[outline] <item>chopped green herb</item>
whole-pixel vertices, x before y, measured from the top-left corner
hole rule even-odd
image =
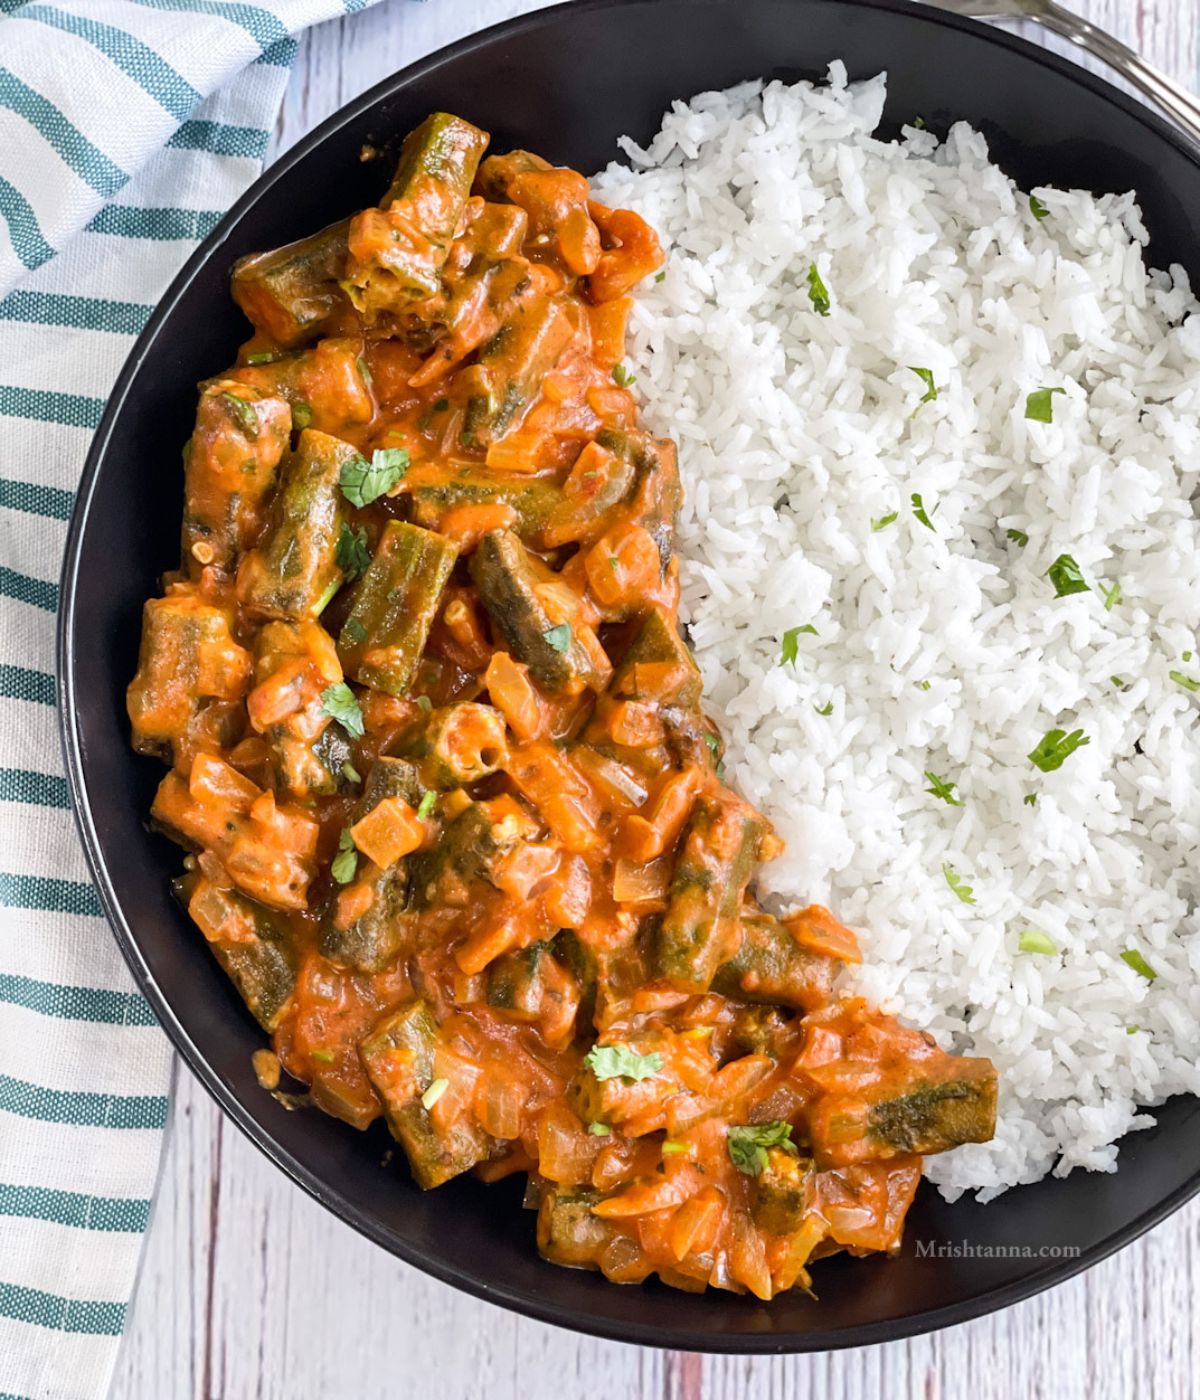
[[[1200,681],[1193,678],[1189,677],[1178,671],[1174,670],[1169,672],[1169,678],[1177,684],[1189,691],[1194,693],[1200,690]]]
[[[720,743],[716,735],[710,732],[706,732],[704,736],[704,741],[710,752],[714,760],[719,759],[720,751]]]
[[[347,641],[352,645],[358,645],[366,639],[367,631],[364,625],[356,619],[351,618],[345,624],[342,630]]]
[[[318,1046],[309,1052],[310,1059],[318,1063],[327,1064],[332,1064],[335,1060],[335,1056],[332,1050]]]
[[[933,374],[930,369],[912,366],[908,366],[911,372],[918,376],[926,386],[926,390],[918,404],[922,404],[936,400],[938,396],[938,391],[935,384]]]
[[[936,532],[936,528],[932,522],[931,514],[926,512],[921,494],[913,493],[911,497],[911,502],[914,514],[917,520],[930,530]],[[936,514],[938,507],[934,506],[932,514]]]
[[[356,507],[366,506],[392,489],[405,476],[409,463],[409,454],[404,448],[387,448],[374,450],[370,463],[359,454],[342,465],[339,484],[347,500]]]
[[[792,1126],[788,1121],[776,1120],[765,1123],[740,1126],[732,1126],[727,1129],[727,1147],[731,1161],[740,1172],[756,1177],[769,1166],[768,1148],[779,1148],[794,1156],[798,1155],[796,1145],[791,1141]]]
[[[449,1087],[449,1079],[442,1077],[434,1079],[421,1096],[421,1103],[427,1111],[431,1110],[444,1094]]]
[[[948,864],[943,864],[943,873],[948,886],[961,902],[971,905],[976,903],[973,893],[973,887],[967,884],[963,878]]]
[[[636,378],[623,364],[619,363],[612,368],[612,379],[621,387],[627,387],[636,382]]]
[[[437,792],[432,790],[427,790],[423,795],[418,806],[416,815],[423,820],[429,817],[437,803]]]
[[[1115,688],[1123,689],[1126,683],[1122,677],[1114,675],[1115,676],[1110,676],[1110,682]]]
[[[1089,591],[1089,585],[1083,576],[1079,566],[1073,557],[1067,554],[1062,554],[1054,561],[1046,572],[1055,589],[1056,596],[1061,597]]]
[[[1153,981],[1157,977],[1157,973],[1138,950],[1130,949],[1121,953],[1121,959],[1138,974],[1148,981]]]
[[[558,653],[565,654],[571,646],[572,636],[571,626],[567,623],[562,623],[545,630],[542,635],[547,644]]]
[[[367,546],[367,535],[364,528],[355,529],[343,521],[336,546],[335,561],[344,574],[346,582],[352,582],[364,573],[371,561],[371,555]]]
[[[1028,755],[1031,762],[1043,772],[1055,771],[1061,768],[1066,758],[1082,747],[1090,744],[1090,739],[1085,737],[1083,729],[1077,729],[1069,733],[1061,729],[1056,728],[1048,731]]]
[[[1057,952],[1056,946],[1047,934],[1035,929],[1028,929],[1021,932],[1018,943],[1019,951],[1027,953],[1052,955]]]
[[[587,1128],[587,1132],[591,1135],[605,1137],[611,1135],[612,1131],[611,1127],[599,1121],[592,1121]]]
[[[963,806],[962,802],[955,794],[955,783],[943,779],[931,771],[926,770],[924,775],[931,785],[925,790],[928,794],[945,801],[948,805]]]
[[[925,119],[921,115],[917,115],[912,122],[913,127],[919,130],[924,130],[926,127]]]
[[[833,702],[830,700],[823,706],[818,707],[814,705],[814,708],[817,714],[824,717],[830,716],[833,712]]]
[[[357,868],[358,854],[349,828],[343,828],[339,836],[337,852],[331,866],[331,875],[336,882],[343,885],[347,884],[354,878]]]
[[[362,776],[350,761],[348,760],[341,765],[341,774],[348,781],[356,784],[362,782]]]
[[[1188,650],[1181,653],[1181,659],[1185,662],[1191,662],[1193,655],[1193,651]]]
[[[415,702],[420,709],[427,714],[432,712],[433,707],[431,698],[427,695],[419,695],[415,697]]]
[[[1018,529],[1012,528],[1006,529],[1006,535],[1009,540],[1015,543],[1021,548],[1025,548],[1028,545],[1029,537],[1027,533]]]
[[[831,304],[828,291],[822,280],[815,263],[811,263],[807,276],[808,296],[813,307],[822,317],[830,314]]]
[[[654,279],[655,283],[660,283],[665,280],[666,274],[666,270],[661,270],[656,274]]]
[[[1102,582],[1098,586],[1103,596],[1105,610],[1110,611],[1115,606],[1123,601],[1122,588],[1120,582],[1116,580],[1109,589]]]
[[[254,366],[269,364],[281,358],[280,353],[274,350],[264,350],[250,353],[246,359],[247,365]]]
[[[642,1054],[623,1044],[618,1043],[610,1045],[594,1045],[585,1057],[584,1063],[591,1069],[597,1080],[604,1081],[613,1078],[622,1077],[635,1082],[651,1077],[663,1067],[663,1055],[658,1052]]]
[[[353,738],[362,738],[365,732],[361,708],[353,692],[345,682],[338,682],[325,689],[321,694],[322,712],[330,716]]]
[[[1036,195],[1030,193],[1029,200],[1029,206],[1033,215],[1039,222],[1045,219],[1049,214],[1049,210],[1040,200]]]
[[[356,366],[361,377],[368,389],[372,388],[373,382],[373,377],[364,356],[361,355],[356,358]]]
[[[220,396],[228,406],[232,415],[247,438],[255,440],[258,436],[259,424],[257,415],[252,404],[240,397],[230,392],[222,392]]]
[[[818,635],[815,626],[811,624],[807,624],[789,629],[783,634],[779,665],[794,664],[798,657],[798,639],[800,635],[805,634]]]
[[[670,1139],[663,1140],[661,1151],[665,1155],[673,1155],[689,1153],[691,1151],[691,1147],[689,1143],[682,1141]]]
[[[898,512],[893,512],[878,518],[872,518],[870,523],[872,532],[879,532],[886,528],[898,518]]]
[[[1036,806],[1038,798],[1037,793],[1029,793],[1023,799],[1023,804],[1031,807]]]
[[[614,574],[619,573],[620,562],[617,556],[613,555],[609,555],[608,560],[610,567],[614,573]]]
[[[931,688],[931,682],[927,679],[917,683],[920,690],[928,692]]]
[[[297,400],[292,407],[292,420],[296,429],[300,430],[310,427],[313,420],[313,412],[311,406],[303,400]]]
[[[1042,387],[1028,394],[1026,400],[1025,419],[1048,424],[1053,421],[1053,409],[1052,398],[1054,394],[1065,394],[1065,390],[1061,388],[1052,388]]]
[[[1126,1027],[1126,1035],[1132,1035],[1138,1033],[1141,1028],[1137,1025],[1133,1025]]]

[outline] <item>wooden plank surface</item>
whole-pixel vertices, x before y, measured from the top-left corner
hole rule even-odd
[[[377,1400],[432,1396],[444,1400],[577,1400],[594,1395],[625,1400],[897,1400],[901,1397],[1054,1400],[1194,1400],[1200,1393],[1200,1202],[1195,1202],[1121,1254],[1049,1294],[973,1324],[907,1342],[820,1356],[754,1360],[652,1351],[578,1337],[465,1297],[394,1260],[352,1233],[291,1185],[225,1121],[186,1071],[181,1071],[172,1132],[137,1296],[114,1382],[112,1400]],[[323,117],[404,63],[496,20],[537,7],[540,0],[386,0],[377,10],[322,26],[306,37],[279,123],[275,151],[286,149]],[[1196,85],[1200,0],[1072,0],[1074,6],[1186,82]]]

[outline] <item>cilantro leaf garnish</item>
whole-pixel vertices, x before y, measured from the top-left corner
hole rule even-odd
[[[362,712],[358,701],[350,687],[344,682],[338,682],[326,688],[321,694],[322,712],[336,721],[352,738],[362,738],[365,733]]]
[[[1138,974],[1148,981],[1153,981],[1157,977],[1157,973],[1137,949],[1129,949],[1120,954],[1121,959]]]
[[[352,582],[365,572],[371,561],[371,555],[367,546],[367,535],[364,528],[355,529],[343,521],[336,546],[335,559],[338,566],[343,572],[346,582]]]
[[[730,1126],[727,1130],[727,1147],[731,1161],[740,1172],[756,1177],[769,1166],[768,1148],[779,1148],[794,1156],[798,1155],[796,1145],[791,1141],[792,1123],[780,1120],[774,1120],[766,1123],[738,1126]]]
[[[1054,394],[1065,394],[1065,390],[1061,388],[1042,387],[1028,394],[1026,400],[1025,419],[1048,424],[1053,421],[1053,409],[1052,398]]]
[[[1062,554],[1051,564],[1046,573],[1055,588],[1056,596],[1063,597],[1078,593],[1089,591],[1089,586],[1076,560],[1068,554]]]
[[[343,828],[339,836],[338,849],[331,865],[331,876],[338,884],[346,885],[354,878],[357,868],[358,854],[349,828]]]
[[[400,448],[375,449],[370,462],[358,454],[343,464],[340,474],[341,489],[347,500],[356,507],[366,506],[392,489],[406,473],[409,463],[409,455],[406,449]]]
[[[938,399],[938,392],[931,369],[912,366],[908,366],[911,372],[918,376],[926,386],[926,390],[918,404],[922,404]]]
[[[786,630],[783,635],[779,665],[784,665],[790,663],[794,665],[798,657],[798,639],[800,635],[805,634],[818,635],[815,626],[811,624],[806,624]]]
[[[1019,951],[1028,953],[1052,955],[1057,952],[1056,946],[1049,936],[1040,930],[1032,929],[1025,929],[1019,936],[1018,946]]]
[[[936,532],[936,528],[932,522],[931,515],[936,513],[938,507],[935,506],[932,513],[927,512],[924,506],[921,493],[912,493],[911,502],[914,514],[917,520],[930,530]]]
[[[1200,691],[1200,681],[1187,676],[1178,670],[1173,670],[1168,673],[1171,680],[1190,692],[1195,692]]]
[[[973,895],[973,887],[965,882],[964,878],[957,873],[951,865],[943,864],[943,872],[947,885],[960,901],[966,904],[973,905],[977,902]]]
[[[611,374],[614,381],[617,385],[624,388],[628,387],[636,382],[636,376],[631,373],[623,363],[614,364]]]
[[[830,315],[831,303],[828,291],[822,280],[815,263],[811,263],[807,276],[808,296],[813,307],[819,315],[826,316]]]
[[[1006,529],[1006,535],[1009,540],[1015,543],[1021,548],[1026,547],[1030,538],[1027,533],[1018,529],[1012,528]]]
[[[417,817],[423,820],[428,818],[436,804],[438,795],[436,791],[432,790],[426,790],[421,799],[416,813]]]
[[[1057,727],[1048,731],[1028,755],[1031,762],[1043,772],[1055,771],[1062,767],[1065,760],[1078,749],[1089,744],[1090,740],[1080,728],[1069,733]]]
[[[1102,583],[1097,585],[1103,596],[1105,610],[1109,611],[1124,600],[1121,584],[1119,580],[1113,583],[1111,587],[1107,587]]]
[[[870,523],[872,532],[879,532],[886,528],[898,518],[898,512],[892,512],[881,517],[871,519]]]
[[[931,785],[924,790],[929,794],[944,801],[949,805],[962,806],[962,802],[955,794],[956,783],[941,778],[933,772],[926,770],[924,775]]]
[[[1029,199],[1029,206],[1033,215],[1039,222],[1048,217],[1050,211],[1035,194],[1030,194]]]
[[[663,1055],[658,1052],[642,1054],[626,1045],[618,1043],[609,1045],[594,1045],[585,1057],[584,1062],[591,1070],[597,1080],[604,1081],[613,1078],[622,1077],[635,1082],[651,1077],[663,1067]]]

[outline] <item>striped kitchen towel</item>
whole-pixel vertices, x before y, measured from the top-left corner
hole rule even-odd
[[[89,883],[70,814],[55,724],[54,636],[58,575],[74,490],[108,393],[136,335],[180,264],[260,169],[296,48],[295,33],[311,23],[362,8],[367,0],[0,0],[0,1399],[91,1400],[107,1392],[147,1221],[168,1110],[172,1058],[168,1044],[126,972]]]

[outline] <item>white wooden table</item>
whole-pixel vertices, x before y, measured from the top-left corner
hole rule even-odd
[[[982,1400],[1108,1400],[1193,1400],[1200,1395],[1200,1201],[1182,1211],[1124,1252],[1063,1287],[991,1318],[913,1341],[814,1357],[747,1359],[652,1351],[579,1337],[467,1298],[402,1264],[360,1238],[291,1185],[226,1121],[186,1071],[181,1069],[171,1136],[141,1278],[111,1400],[423,1400],[574,1400],[603,1395],[619,1400],[896,1400],[903,1396]],[[378,9],[313,30],[305,39],[277,132],[276,151],[285,149],[335,109],[405,63],[484,25],[537,6],[542,0],[385,0]],[[1200,0],[1068,0],[1188,84],[1197,82]]]

